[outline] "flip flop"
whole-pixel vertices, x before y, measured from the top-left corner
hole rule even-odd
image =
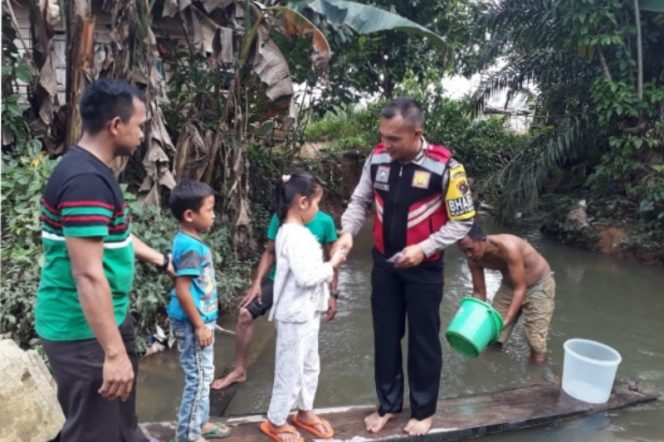
[[[282,429],[277,429],[267,420],[262,422],[259,426],[260,431],[265,434],[273,440],[277,442],[284,442],[284,439],[278,436],[281,434],[288,434],[297,437],[296,442],[304,442],[304,438],[299,434],[295,428],[289,425]]]
[[[220,439],[225,438],[231,435],[231,428],[223,424],[213,424],[214,429],[202,433],[202,437],[206,439]]]
[[[318,417],[317,421],[311,423],[305,422],[300,419],[296,413],[292,419],[294,425],[303,429],[311,433],[319,438],[326,439],[332,438],[334,436],[334,432],[328,420]],[[318,425],[322,425],[326,431],[322,432],[315,427]]]

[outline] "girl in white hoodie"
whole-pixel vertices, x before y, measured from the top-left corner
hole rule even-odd
[[[313,176],[306,172],[297,172],[290,175],[284,175],[277,186],[277,211],[281,224],[276,239],[275,251],[276,269],[273,306],[268,319],[275,321],[277,332],[275,375],[272,396],[266,419],[260,426],[261,431],[277,442],[292,442],[303,441],[302,436],[286,421],[290,410],[296,407],[297,411],[292,420],[293,424],[311,433],[318,438],[331,438],[334,433],[328,421],[317,416],[312,410],[320,369],[318,349],[318,334],[321,316],[328,308],[329,286],[334,271],[345,259],[345,252],[341,251],[332,256],[329,262],[324,262],[322,248],[314,236],[304,225],[315,216],[324,190]]]

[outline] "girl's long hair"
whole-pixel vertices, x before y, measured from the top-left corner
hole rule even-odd
[[[289,175],[284,175],[277,181],[276,188],[276,199],[277,215],[281,225],[287,216],[288,211],[296,196],[303,196],[309,199],[321,190],[321,186],[317,179],[310,173],[305,171],[296,171]]]

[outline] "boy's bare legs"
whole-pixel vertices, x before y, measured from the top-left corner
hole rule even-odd
[[[239,311],[238,321],[236,326],[235,355],[234,366],[231,372],[222,378],[216,380],[211,384],[211,388],[216,390],[226,388],[235,383],[242,383],[246,381],[247,359],[247,352],[253,336],[253,317],[247,308],[242,307]]]
[[[429,417],[421,420],[413,418],[410,419],[407,424],[404,428],[404,432],[412,436],[421,436],[427,434],[430,430],[432,426],[433,420],[433,415]]]
[[[390,420],[397,416],[392,413],[387,413],[382,416],[381,417],[377,410],[372,413],[364,419],[365,426],[367,431],[371,433],[376,433],[380,431],[388,422]]]

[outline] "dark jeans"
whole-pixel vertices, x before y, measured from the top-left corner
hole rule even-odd
[[[375,361],[375,381],[379,404],[378,412],[381,416],[387,413],[399,413],[402,409],[404,387],[402,361],[401,341],[404,336],[406,319],[408,324],[408,371],[411,413],[412,417],[420,420],[435,414],[442,366],[442,352],[440,338],[440,322],[439,309],[443,292],[443,270],[442,261],[434,263],[424,263],[414,268],[397,269],[381,255],[374,251],[374,264],[372,272],[372,293],[371,300],[374,335]]]
[[[139,426],[135,410],[136,394],[136,380],[138,376],[138,355],[136,351],[133,321],[129,314],[119,329],[134,370],[134,384],[129,398],[124,402],[118,399],[112,400],[105,399],[97,392],[102,385],[104,354],[103,350],[96,339],[73,341],[52,341],[41,339],[49,360],[57,386],[58,398],[66,419],[65,424],[55,440],[65,442],[143,442],[147,440]]]

